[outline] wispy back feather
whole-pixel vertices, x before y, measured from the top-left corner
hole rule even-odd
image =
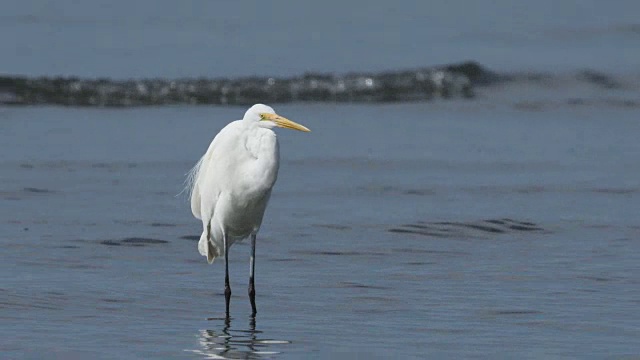
[[[205,153],[199,160],[191,170],[186,174],[186,178],[184,184],[184,189],[179,194],[186,193],[190,199],[193,194],[194,188],[200,173],[202,164],[206,155]]]

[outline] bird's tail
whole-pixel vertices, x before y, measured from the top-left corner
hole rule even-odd
[[[208,235],[206,229],[202,234],[199,241],[198,245],[198,249],[201,255],[206,256],[209,264],[213,263],[216,257],[220,255],[219,249],[212,241],[208,240]]]

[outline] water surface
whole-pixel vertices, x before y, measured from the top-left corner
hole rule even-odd
[[[640,175],[637,113],[634,109],[562,106],[533,111],[502,104],[456,101],[421,104],[365,106],[303,104],[277,107],[276,111],[313,129],[309,134],[280,131],[282,162],[280,175],[258,239],[256,278],[258,317],[252,322],[246,293],[249,248],[244,242],[231,248],[232,320],[224,322],[223,262],[209,266],[196,250],[201,224],[190,215],[188,203],[178,195],[185,175],[222,125],[244,113],[242,108],[175,107],[116,110],[52,108],[0,108],[0,323],[0,350],[6,358],[76,357],[85,358],[200,358],[206,356],[299,358],[306,355],[397,358],[500,356],[527,358],[634,356],[639,353],[640,256],[638,214]]]

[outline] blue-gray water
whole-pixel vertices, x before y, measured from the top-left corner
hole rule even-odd
[[[1,111],[2,231],[0,350],[10,358],[44,355],[117,358],[176,358],[221,353],[226,340],[233,354],[252,350],[280,352],[284,358],[299,358],[306,354],[417,357],[429,356],[568,357],[637,355],[640,351],[638,307],[640,296],[639,150],[637,112],[629,110],[563,109],[548,111],[526,111],[463,100],[445,103],[375,106],[282,106],[275,110],[309,126],[314,132],[305,134],[281,131],[283,165],[257,246],[257,300],[259,313],[252,333],[246,291],[249,248],[244,244],[231,248],[232,318],[226,339],[224,321],[205,319],[222,317],[224,307],[222,262],[209,266],[197,252],[196,241],[181,238],[199,234],[200,224],[191,217],[186,200],[176,197],[185,173],[223,122],[242,113],[241,108],[191,107],[126,110],[42,108],[10,108]],[[497,233],[466,226],[503,218],[532,223],[541,230],[513,230]],[[165,242],[130,240],[126,238],[146,238]]]
[[[640,57],[638,18],[640,2],[633,0],[569,0],[560,2],[552,0],[528,1],[501,0],[486,2],[459,0],[415,1],[369,1],[365,7],[362,3],[335,0],[307,3],[282,0],[246,3],[199,0],[177,3],[171,0],[143,1],[112,0],[84,1],[13,0],[0,4],[0,41],[3,51],[0,57],[0,73],[32,75],[72,75],[84,77],[136,78],[197,76],[287,76],[311,71],[328,72],[371,71],[409,68],[471,60],[497,70],[569,71],[578,68],[593,68],[607,72],[636,72]]]
[[[483,90],[476,99],[388,105],[289,104],[275,107],[280,113],[313,129],[309,134],[280,131],[282,159],[280,175],[258,239],[256,277],[258,316],[252,323],[247,292],[249,246],[237,244],[231,250],[232,318],[228,325],[224,320],[224,262],[209,266],[196,250],[200,225],[179,193],[186,173],[222,126],[244,114],[244,107],[187,106],[129,109],[91,109],[52,107],[0,107],[0,357],[5,358],[255,358],[351,357],[373,358],[620,358],[640,355],[640,191],[638,73],[634,66],[639,59],[636,2],[539,2],[532,6],[504,1],[472,10],[460,1],[415,6],[414,12],[390,5],[359,8],[346,4],[312,5],[303,17],[301,9],[273,1],[274,15],[259,5],[242,18],[234,5],[185,8],[166,2],[140,9],[128,2],[61,2],[27,1],[3,6],[0,41],[8,49],[0,59],[0,71],[12,74],[58,74],[94,77],[290,75],[308,71],[379,70],[453,62],[469,58],[498,69],[571,72],[587,67],[618,75],[625,83],[612,89],[559,80],[541,86],[524,82]]]

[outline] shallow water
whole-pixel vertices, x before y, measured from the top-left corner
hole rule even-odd
[[[368,358],[463,357],[574,358],[637,355],[640,351],[640,241],[639,203],[640,176],[637,110],[620,108],[557,107],[536,112],[474,100],[435,103],[371,106],[294,105],[276,107],[277,111],[312,128],[309,134],[280,131],[282,167],[258,240],[256,274],[258,317],[253,323],[246,291],[249,249],[246,243],[235,244],[231,252],[232,320],[224,322],[223,262],[208,266],[197,250],[198,221],[191,217],[187,201],[178,195],[185,175],[221,126],[243,113],[241,108],[175,107],[117,110],[50,108],[0,108],[0,350],[4,358],[195,358],[223,356],[233,358],[299,358],[310,353],[318,357],[359,355]]]

